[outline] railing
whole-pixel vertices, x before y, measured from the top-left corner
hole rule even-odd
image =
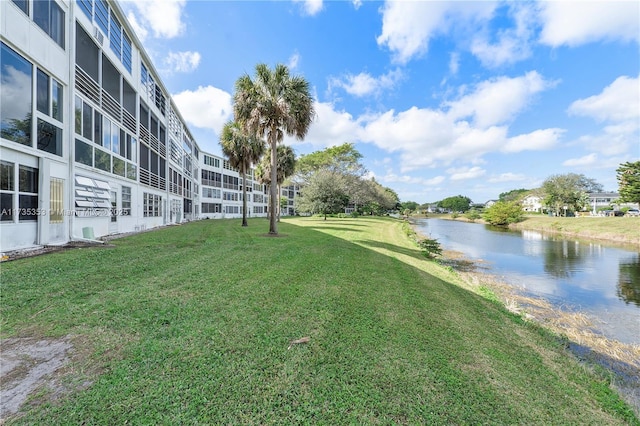
[[[121,112],[122,109],[118,102],[107,92],[103,88],[102,93],[102,106],[103,110],[107,113],[119,123],[122,121]]]
[[[100,105],[100,88],[98,84],[83,70],[76,64],[75,70],[76,86],[80,92],[92,101],[97,105]]]

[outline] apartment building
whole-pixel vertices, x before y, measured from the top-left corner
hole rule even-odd
[[[0,251],[4,252],[33,246],[62,244],[72,240],[97,238],[105,235],[137,231],[207,217],[240,217],[242,213],[242,178],[224,159],[201,151],[148,56],[137,39],[118,3],[104,0],[9,0],[0,2],[0,68],[2,89],[0,93]],[[250,211],[256,216],[266,216],[265,188],[247,177]]]

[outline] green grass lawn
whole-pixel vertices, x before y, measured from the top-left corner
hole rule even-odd
[[[591,373],[567,352],[561,340],[458,285],[455,273],[426,260],[401,231],[401,221],[381,218],[335,219],[302,218],[282,220],[279,238],[265,236],[269,222],[252,218],[244,229],[238,220],[207,220],[114,240],[114,247],[78,249],[1,264],[1,337],[21,336],[52,337],[71,335],[77,352],[65,378],[68,384],[90,381],[91,385],[50,403],[44,394],[25,408],[22,415],[7,423],[42,424],[578,424],[640,424],[638,420],[609,386],[608,378]],[[309,336],[309,343],[291,345],[292,340]]]

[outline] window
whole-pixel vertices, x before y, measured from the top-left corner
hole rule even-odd
[[[28,17],[29,15],[29,11],[28,0],[12,0],[14,4],[24,12]]]
[[[65,14],[54,0],[39,0],[33,2],[33,19],[35,23],[57,43],[60,47],[65,48]]]
[[[93,5],[92,7],[93,0],[78,0],[77,4],[78,3],[81,9],[89,19],[92,19],[93,13]]]
[[[0,161],[0,208],[1,212],[0,219],[1,222],[13,222],[15,182],[14,169],[14,164],[6,161]]]
[[[75,162],[83,164],[93,167],[93,147],[90,145],[80,140],[76,139],[75,142]]]
[[[131,187],[122,186],[121,189],[122,211],[122,215],[125,216],[130,216],[131,214]]]
[[[220,166],[220,160],[217,158],[212,157],[207,155],[204,155],[204,164],[207,165],[219,168]]]
[[[111,155],[108,153],[99,149],[95,149],[95,166],[96,168],[107,172],[111,172]]]
[[[131,73],[132,69],[132,43],[130,39],[123,30],[122,41],[122,62],[125,68]]]
[[[41,150],[55,155],[62,156],[62,130],[52,124],[38,118],[37,123],[37,147]]]
[[[0,53],[1,74],[0,79],[2,86],[0,93],[0,131],[1,137],[27,146],[32,146],[31,138],[32,116],[32,66],[29,62],[2,42]]]
[[[205,198],[221,198],[221,191],[222,190],[214,188],[204,187],[202,189],[202,196]]]
[[[162,211],[161,207],[162,197],[160,196],[148,193],[143,193],[143,217],[158,217],[162,215]]]
[[[106,1],[102,0],[95,0],[95,14],[94,18],[96,23],[105,35],[109,34],[108,30],[109,14],[109,9]]]
[[[116,17],[112,13],[110,19],[110,30],[109,34],[110,42],[110,46],[113,51],[120,60],[122,60],[122,26]]]
[[[51,178],[50,183],[50,200],[49,223],[63,223],[63,198],[64,180],[57,178]]]
[[[92,39],[78,23],[76,23],[76,64],[90,76],[95,82],[99,82],[99,49],[93,41]]]
[[[110,62],[104,54],[102,56],[102,87],[119,105],[121,102],[121,93],[120,85],[121,77],[115,66]]]
[[[39,69],[37,71],[36,100],[36,104],[37,110],[45,114],[49,114],[49,107],[50,101],[49,76],[45,73]]]
[[[38,197],[38,169],[21,165],[19,167],[19,190],[18,194],[19,204],[19,221],[37,221]]]
[[[202,203],[201,205],[202,213],[221,213],[222,211],[222,204],[218,203]]]

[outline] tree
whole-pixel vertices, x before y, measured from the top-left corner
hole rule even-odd
[[[525,195],[530,191],[526,189],[515,189],[499,194],[499,201],[509,202],[510,201],[518,201]]]
[[[570,173],[561,175],[553,175],[546,179],[541,187],[544,194],[543,203],[558,216],[565,215],[570,211],[577,211],[581,210],[588,205],[588,193],[602,191],[602,185],[598,184],[595,180],[588,178],[581,174]]]
[[[418,209],[419,205],[417,202],[411,201],[401,202],[401,210],[409,210],[412,212],[416,211]]]
[[[635,162],[627,162],[623,163],[616,169],[619,186],[619,192],[621,196],[621,202],[640,203],[640,161]]]
[[[296,159],[294,150],[290,146],[284,145],[278,145],[277,150],[277,170],[276,174],[277,178],[277,188],[278,194],[281,194],[281,186],[285,179],[292,175],[294,173],[296,166]],[[266,153],[262,160],[256,169],[256,179],[262,183],[269,185],[271,181],[271,150],[269,147]],[[278,220],[279,222],[281,207],[277,211]],[[282,206],[282,200],[279,205]]]
[[[520,204],[513,201],[509,202],[499,201],[486,209],[483,217],[489,224],[502,226],[522,221],[524,217],[524,213]]]
[[[269,208],[270,225],[269,234],[277,234],[277,228],[276,209],[272,207],[278,205],[277,180],[277,146],[284,138],[285,134],[295,137],[300,140],[304,139],[307,133],[315,114],[309,84],[303,77],[290,75],[289,70],[285,65],[279,64],[272,70],[265,64],[256,65],[254,80],[248,75],[241,76],[236,82],[235,86],[236,92],[234,96],[234,114],[248,132],[262,138],[266,138],[271,149],[270,209]]]
[[[449,197],[442,200],[438,203],[438,206],[445,209],[448,209],[454,212],[464,212],[468,210],[470,206],[471,202],[470,198],[460,195],[457,196]]]
[[[231,166],[239,169],[242,179],[243,203],[243,209],[242,226],[248,226],[247,221],[246,173],[250,168],[253,163],[257,163],[264,152],[265,144],[263,140],[251,135],[247,135],[242,127],[236,122],[230,121],[224,125],[220,138],[220,143],[223,153],[228,159]]]
[[[328,214],[336,213],[342,210],[347,204],[349,200],[345,190],[344,177],[340,174],[327,170],[320,170],[313,175],[301,190],[299,196],[295,198],[295,207],[297,211],[324,215],[325,221]]]
[[[366,168],[359,162],[362,158],[361,153],[357,151],[352,143],[344,143],[344,144],[301,156],[298,161],[296,173],[299,180],[303,180],[310,175],[319,170],[326,169],[345,175],[350,175],[360,177],[366,173]]]

